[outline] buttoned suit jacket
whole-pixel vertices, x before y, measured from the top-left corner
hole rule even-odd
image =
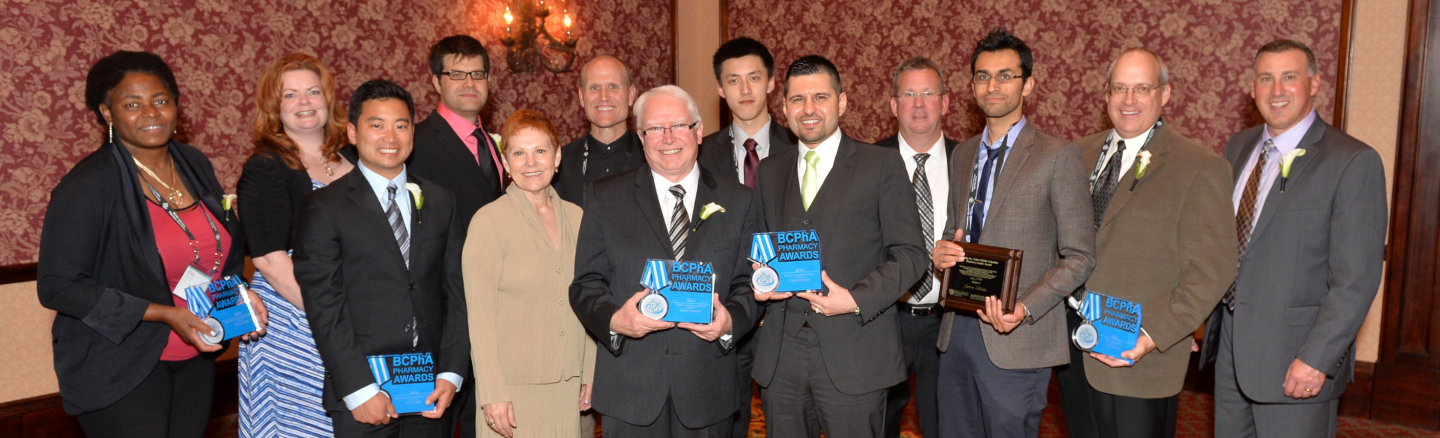
[[[716,132],[704,137],[702,141],[700,155],[698,159],[701,166],[708,169],[719,177],[740,182],[733,142],[733,126],[728,126]],[[797,140],[788,128],[779,124],[773,117],[770,122],[769,135],[769,147],[770,155],[783,148],[793,148],[798,146]]]
[[[809,302],[795,297],[766,306],[765,325],[759,329],[753,377],[763,387],[769,387],[775,375],[782,346],[783,337],[808,323],[817,335],[819,348],[834,386],[844,394],[861,394],[885,389],[905,380],[898,315],[891,307],[931,264],[925,251],[913,189],[898,155],[892,151],[856,141],[842,134],[834,163],[807,211],[802,207],[800,177],[797,168],[800,158],[799,145],[776,148],[757,168],[757,191],[764,213],[764,228],[769,231],[816,229],[821,242],[822,268],[837,285],[849,289],[862,314],[826,316],[810,312]]]
[[[1202,364],[1214,358],[1218,351],[1221,318],[1234,318],[1233,345],[1234,362],[1240,389],[1245,397],[1263,403],[1316,403],[1340,398],[1353,375],[1356,336],[1378,290],[1382,269],[1388,215],[1383,167],[1378,152],[1317,117],[1297,146],[1307,152],[1293,161],[1287,183],[1276,177],[1253,228],[1247,252],[1239,261],[1233,316],[1218,305],[1206,327]],[[1317,396],[1298,401],[1283,394],[1283,384],[1290,364],[1296,358],[1328,375]],[[1261,139],[1263,125],[1240,131],[1227,143],[1225,156],[1238,176]]]
[[[575,260],[575,278],[570,287],[570,304],[582,323],[606,351],[597,353],[592,403],[598,412],[629,424],[648,425],[657,419],[668,398],[680,422],[691,429],[712,425],[734,414],[741,407],[737,402],[737,363],[733,343],[706,342],[687,330],[675,328],[654,332],[637,339],[623,337],[617,349],[609,342],[611,318],[630,297],[644,288],[640,283],[647,259],[674,260],[674,256],[651,169],[645,166],[598,180],[587,189],[584,214],[580,227]],[[734,181],[717,178],[699,166],[699,176],[693,210],[688,213],[692,230],[688,235],[683,260],[711,262],[719,299],[732,318],[733,340],[744,336],[754,325],[758,310],[749,285],[751,270],[747,259],[749,236],[759,230],[759,207],[749,189]],[[726,209],[702,221],[699,215],[704,205],[712,202]]]
[[[293,255],[295,274],[318,351],[327,370],[323,387],[325,408],[330,411],[346,410],[342,398],[375,382],[365,356],[419,351],[433,353],[436,365],[435,374],[450,372],[465,376],[469,371],[470,353],[460,260],[466,220],[460,219],[453,194],[444,187],[412,175],[407,178],[421,187],[424,203],[417,209],[414,202],[399,208],[410,208],[410,262],[408,270],[378,197],[359,169],[308,195],[297,222]],[[418,345],[412,345],[418,332]]]
[[[437,111],[431,113],[426,119],[415,125],[414,146],[411,156],[407,160],[408,174],[443,186],[454,194],[457,211],[461,220],[467,224],[476,211],[504,194],[495,169],[481,165],[479,160],[492,161],[485,138],[480,140],[477,148],[478,154],[472,154],[448,122]],[[462,232],[469,230],[462,225]]]
[[[1163,123],[1142,150],[1152,154],[1138,182],[1139,157],[1119,179],[1096,235],[1096,266],[1086,283],[1086,289],[1141,304],[1142,328],[1158,347],[1127,368],[1113,368],[1084,354],[1085,374],[1092,387],[1105,393],[1140,398],[1165,398],[1180,393],[1191,356],[1190,340],[1235,278],[1237,255],[1230,166],[1224,159]],[[1094,166],[1112,130],[1106,130],[1078,140],[1082,165]]]
[[[1008,334],[1001,334],[979,319],[959,319],[962,323],[980,324],[988,355],[995,365],[1003,369],[1034,369],[1069,363],[1068,338],[1061,302],[1084,282],[1095,265],[1095,232],[1087,173],[1081,164],[1079,148],[1073,143],[1039,131],[1033,123],[1027,123],[1016,136],[989,197],[989,206],[979,244],[1023,250],[1016,304],[1023,303],[1031,315]],[[980,146],[979,134],[960,144],[951,160],[949,215],[943,236],[953,239],[957,229],[965,233],[970,184]],[[937,345],[942,352],[949,350],[953,324],[957,323],[955,312],[945,312]]]

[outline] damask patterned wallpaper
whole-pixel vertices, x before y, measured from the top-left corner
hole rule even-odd
[[[1170,68],[1173,93],[1164,117],[1180,132],[1220,151],[1231,134],[1261,120],[1248,94],[1252,58],[1256,49],[1272,39],[1286,37],[1308,44],[1315,53],[1323,77],[1317,108],[1324,120],[1332,119],[1341,6],[1339,0],[1142,0],[1119,2],[1104,0],[879,0],[844,2],[821,0],[729,0],[728,29],[730,37],[749,36],[766,43],[776,57],[777,77],[795,58],[812,53],[826,56],[839,66],[849,103],[840,128],[860,140],[876,141],[898,130],[888,105],[893,70],[902,60],[921,54],[940,63],[952,94],[951,112],[942,124],[948,137],[962,139],[979,133],[984,124],[970,90],[970,57],[976,42],[991,29],[1004,26],[1027,43],[1034,53],[1036,88],[1024,111],[1035,125],[1059,137],[1078,138],[1110,127],[1104,113],[1103,89],[1109,62],[1124,49],[1143,46],[1160,53]],[[772,99],[772,113],[783,119],[779,99]]]
[[[576,98],[577,73],[511,75],[505,64],[505,47],[499,42],[505,25],[501,14],[510,1],[376,0],[255,0],[239,2],[224,0],[0,0],[0,266],[36,260],[40,229],[51,189],[77,161],[98,147],[103,131],[83,104],[84,76],[93,62],[116,50],[146,50],[162,55],[176,72],[181,91],[181,139],[209,154],[221,182],[232,191],[251,146],[255,80],[263,66],[287,53],[304,52],[318,56],[335,74],[343,99],[359,84],[372,78],[388,78],[403,84],[415,97],[420,118],[433,111],[439,99],[429,82],[426,60],[429,45],[443,36],[460,33],[476,36],[490,51],[492,70],[486,126],[493,129],[517,108],[537,109],[551,116],[565,142],[584,133],[586,124]],[[596,55],[613,54],[628,62],[641,89],[671,82],[669,2],[652,0],[550,0],[553,9],[569,8],[579,40],[577,66]]]

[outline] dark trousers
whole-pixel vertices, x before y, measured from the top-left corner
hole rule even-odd
[[[888,389],[883,389],[861,394],[843,394],[833,383],[822,357],[816,333],[807,326],[793,335],[785,332],[775,374],[769,385],[764,390],[767,437],[806,437],[818,432],[812,427],[816,416],[826,438],[879,437],[884,433],[884,409]]]
[[[374,426],[356,421],[350,411],[329,411],[334,426],[335,438],[449,438],[453,436],[453,423],[448,431],[444,419],[431,419],[416,415],[407,415],[393,419],[386,425]]]
[[[204,355],[184,361],[160,361],[141,384],[115,403],[103,409],[78,415],[77,419],[86,436],[93,438],[200,438],[204,436],[213,400],[215,359]]]
[[[1233,318],[1224,316],[1221,325],[1220,347],[1215,367],[1215,436],[1240,438],[1259,437],[1335,437],[1337,433],[1339,399],[1309,403],[1259,403],[1245,396],[1239,387],[1232,340],[1234,335]],[[1333,379],[1326,379],[1325,385],[1334,384]]]
[[[976,317],[956,315],[951,334],[950,346],[940,357],[940,374],[937,395],[944,412],[940,417],[939,436],[947,438],[1033,438],[1038,437],[1042,411],[1046,404],[1046,395],[1052,372],[1051,368],[1027,369],[1000,369],[990,359],[980,330],[993,330],[987,325],[983,327]]]
[[[755,330],[751,330],[747,335],[739,339],[735,352],[738,364],[738,396],[742,402],[734,420],[732,438],[748,438],[749,430],[752,414],[750,405],[753,397],[753,381],[751,377],[753,368],[756,343],[754,339]]]
[[[729,438],[733,432],[734,415],[717,423],[697,428],[692,428],[682,424],[674,412],[673,402],[668,398],[660,414],[654,422],[648,425],[630,425],[611,416],[602,421],[602,434],[606,438]]]
[[[1106,438],[1173,438],[1176,434],[1176,419],[1178,407],[1178,394],[1168,397],[1152,399],[1139,398],[1109,394],[1092,389],[1090,393],[1095,417],[1093,422],[1098,426],[1099,437]]]
[[[1086,352],[1069,343],[1070,364],[1056,367],[1056,378],[1059,388],[1063,415],[1071,438],[1097,438],[1101,436],[1096,421],[1096,414],[1092,406],[1091,396],[1093,392],[1085,374],[1083,359]],[[1065,315],[1067,323],[1067,333],[1072,333],[1083,322],[1074,309],[1062,304],[1065,308]]]
[[[451,404],[441,419],[444,429],[453,433],[458,425],[462,438],[476,438],[476,413],[477,409],[475,397],[473,369],[471,372],[467,372],[460,390],[456,394]],[[452,436],[447,434],[447,438]]]
[[[937,312],[924,316],[916,316],[898,306],[902,344],[907,371],[915,375],[915,398],[921,436],[938,436],[938,414],[936,390],[938,383],[940,353],[936,346],[941,323],[941,313]],[[886,405],[885,436],[891,438],[900,438],[902,414],[911,396],[909,381],[903,382],[889,390]]]

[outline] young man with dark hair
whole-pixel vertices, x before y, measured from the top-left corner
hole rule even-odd
[[[899,156],[892,151],[852,140],[837,127],[847,104],[837,69],[823,57],[812,55],[794,61],[787,72],[784,105],[791,129],[800,140],[798,144],[779,147],[757,168],[756,189],[764,214],[764,229],[771,231],[815,230],[821,240],[823,293],[756,293],[756,300],[768,303],[764,326],[759,330],[753,376],[763,389],[768,436],[800,437],[814,434],[809,408],[812,404],[826,437],[879,437],[884,431],[884,405],[889,388],[905,380],[895,301],[929,269],[914,193]]]
[[[440,96],[441,103],[426,119],[415,125],[415,150],[408,163],[413,173],[450,189],[455,193],[461,217],[466,221],[481,207],[501,196],[507,182],[497,146],[497,139],[485,129],[480,114],[488,99],[490,62],[485,47],[468,35],[454,35],[442,39],[430,48],[429,69],[432,75],[431,84]]]
[[[1032,55],[1026,43],[998,28],[978,43],[972,57],[972,90],[978,106],[987,118],[984,131],[957,146],[950,168],[949,212],[942,240],[936,242],[932,254],[936,269],[947,269],[964,258],[964,251],[950,239],[1024,251],[1024,259],[1013,310],[1007,313],[999,300],[989,296],[983,309],[975,313],[946,312],[942,318],[937,347],[941,350],[938,395],[940,409],[939,437],[1036,438],[1053,366],[1069,363],[1068,339],[1062,301],[1081,285],[1094,267],[1095,232],[1086,174],[1080,163],[1080,150],[1074,143],[1043,133],[1023,117],[1024,101],[1034,88]]]
[[[326,368],[323,405],[333,418],[336,437],[425,436],[448,437],[454,432],[441,419],[449,410],[471,362],[459,260],[465,223],[459,216],[453,194],[444,187],[410,174],[405,163],[412,150],[414,105],[409,93],[393,82],[373,79],[357,88],[350,98],[348,134],[359,155],[357,170],[310,194],[296,224],[295,272],[316,344]],[[434,360],[435,388],[426,401],[435,408],[418,416],[398,417],[389,396],[380,390],[368,364],[367,356],[404,353],[429,353]]]

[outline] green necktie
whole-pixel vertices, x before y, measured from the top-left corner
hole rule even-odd
[[[802,180],[802,203],[805,210],[807,210],[819,189],[817,164],[820,158],[815,150],[807,151],[804,157],[806,164],[806,170]]]

